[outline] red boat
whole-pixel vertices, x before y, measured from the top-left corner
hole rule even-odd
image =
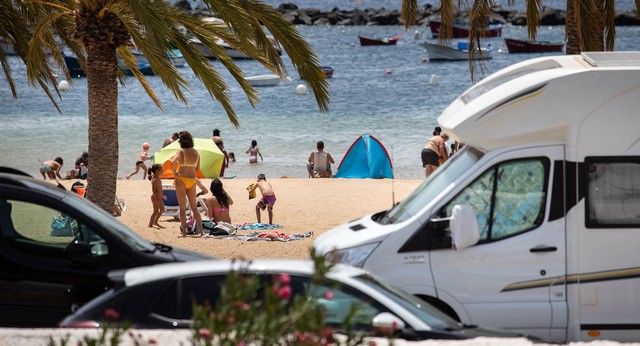
[[[505,38],[505,42],[508,49],[509,53],[529,53],[552,52],[561,52],[564,46],[564,42],[537,41],[528,40],[524,40],[509,38]]]
[[[452,38],[465,38],[469,37],[470,28],[467,24],[454,22],[452,26]],[[502,33],[502,24],[491,24],[481,33],[481,37],[500,37]],[[430,20],[429,25],[433,38],[437,38],[439,35],[441,25],[441,21]]]
[[[399,38],[398,34],[390,37],[382,39],[378,39],[363,37],[364,36],[359,36],[358,35],[361,46],[370,46],[391,45],[395,45]]]

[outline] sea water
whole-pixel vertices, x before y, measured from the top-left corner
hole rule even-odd
[[[146,141],[152,144],[152,152],[160,148],[164,138],[177,131],[188,130],[198,137],[210,137],[214,127],[221,130],[227,150],[234,152],[238,161],[229,167],[226,174],[251,179],[261,172],[270,177],[306,177],[305,164],[317,141],[324,140],[326,149],[337,160],[334,170],[353,141],[364,132],[378,138],[386,147],[393,160],[396,178],[423,178],[420,151],[437,123],[437,117],[457,96],[472,85],[467,62],[423,62],[427,51],[418,45],[430,36],[427,28],[411,28],[395,46],[360,47],[357,36],[383,37],[404,32],[401,26],[379,27],[319,27],[299,26],[299,30],[314,48],[322,65],[332,66],[335,70],[334,77],[328,81],[331,98],[330,112],[321,113],[311,94],[296,95],[296,85],[303,83],[284,55],[291,81],[283,81],[279,86],[259,88],[260,102],[255,108],[251,107],[241,90],[218,63],[212,63],[229,82],[229,93],[240,121],[240,127],[236,128],[230,123],[221,106],[210,97],[188,67],[179,70],[190,83],[189,106],[179,103],[163,85],[159,77],[147,77],[162,101],[164,112],[156,107],[134,79],[119,89],[119,176],[123,176],[134,167],[141,144]],[[13,100],[6,81],[0,76],[0,165],[14,167],[35,175],[41,161],[60,156],[65,159],[64,172],[73,167],[74,160],[87,148],[87,87],[85,78],[74,78],[70,89],[63,93],[59,104],[62,110],[60,115],[42,91],[28,85],[24,66],[17,58],[10,58],[19,97]],[[483,41],[493,47],[493,59],[483,63],[487,74],[539,54],[507,54],[503,38],[493,38]],[[617,27],[616,50],[640,50],[640,27]],[[252,139],[256,139],[265,161],[251,166],[245,153]],[[563,27],[541,27],[539,40],[564,40]],[[254,61],[236,61],[247,76],[269,73]],[[506,26],[502,36],[526,38],[526,28]],[[414,39],[415,29],[423,35],[419,40]],[[90,158],[93,164],[100,165],[99,158]]]

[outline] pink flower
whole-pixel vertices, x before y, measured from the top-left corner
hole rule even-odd
[[[290,285],[291,281],[290,275],[286,273],[282,273],[278,275],[277,275],[276,279],[280,284],[285,285]]]
[[[276,295],[282,299],[286,299],[285,300],[290,298],[292,294],[292,290],[290,286],[284,286],[279,288],[278,288],[276,292]]]
[[[242,340],[241,340],[235,345],[238,346],[246,346],[246,343]]]
[[[205,328],[201,328],[198,330],[198,334],[200,337],[208,339],[211,338],[211,333],[209,329]]]
[[[236,318],[233,316],[228,316],[226,320],[227,324],[230,325],[234,325],[236,321]]]
[[[120,315],[118,311],[112,308],[106,308],[103,313],[106,318],[110,320],[115,320],[119,319]]]
[[[334,297],[334,293],[331,291],[329,290],[324,293],[324,299],[328,300],[332,300]]]

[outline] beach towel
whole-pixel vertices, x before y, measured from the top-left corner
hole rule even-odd
[[[275,224],[252,223],[251,223],[246,223],[242,224],[237,224],[235,225],[238,230],[265,230],[280,229],[285,228],[281,225]]]
[[[245,241],[274,241],[287,242],[299,240],[311,237],[315,234],[311,231],[302,233],[298,233],[286,234],[281,232],[273,231],[267,232],[253,232],[247,235],[243,235],[216,237],[216,239],[227,239]]]

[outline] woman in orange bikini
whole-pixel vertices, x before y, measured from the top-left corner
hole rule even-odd
[[[193,147],[193,137],[188,131],[181,131],[178,135],[178,139],[181,149],[172,157],[171,162],[175,180],[176,193],[179,205],[179,213],[181,225],[180,228],[182,236],[186,236],[186,232],[188,227],[186,223],[186,206],[188,202],[195,218],[196,227],[200,236],[204,234],[200,215],[197,211],[196,196],[196,172],[200,163],[198,152]],[[176,170],[176,162],[178,166]]]
[[[209,219],[216,222],[224,222],[231,223],[229,209],[233,201],[223,188],[222,182],[218,179],[214,179],[211,183],[210,187],[211,195],[204,200],[207,207]]]

